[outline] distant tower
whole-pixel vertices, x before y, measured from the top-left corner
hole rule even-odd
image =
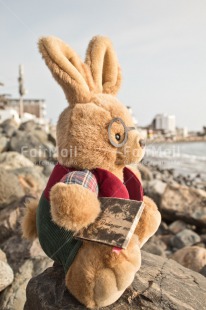
[[[23,96],[25,95],[26,91],[24,87],[24,76],[23,65],[19,65],[19,75],[18,79],[19,87],[19,96],[20,94],[19,103],[19,117],[22,118],[23,116],[24,111]]]

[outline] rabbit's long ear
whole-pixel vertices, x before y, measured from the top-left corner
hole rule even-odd
[[[96,36],[90,42],[87,50],[85,62],[87,64],[91,71],[95,86],[95,93],[106,93],[115,95],[118,91],[120,87],[121,81],[121,72],[117,57],[112,45],[111,41],[106,37]]]
[[[91,97],[90,91],[92,87],[91,82],[91,74],[88,69],[86,65],[82,63],[78,55],[67,45],[61,40],[52,36],[40,38],[39,43],[39,49],[44,59],[52,74],[57,81],[62,87],[65,93],[67,100],[73,105],[77,103],[89,102]]]

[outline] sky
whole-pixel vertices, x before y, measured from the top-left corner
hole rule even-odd
[[[200,0],[93,0],[38,0],[34,1],[22,0],[0,0],[0,81],[6,85],[0,88],[0,93],[9,93],[14,97],[18,97],[18,67],[20,63],[24,65],[25,86],[28,91],[25,98],[45,99],[47,104],[47,117],[56,122],[60,113],[68,104],[60,87],[53,79],[49,71],[42,60],[37,47],[38,37],[52,35],[59,37],[71,46],[80,56],[84,60],[85,53],[89,40],[96,35],[107,35],[112,41],[122,69],[123,77],[122,87],[118,95],[119,100],[126,105],[131,106],[140,126],[149,124],[157,113],[176,114],[177,127],[186,127],[191,130],[201,130],[202,126],[206,126],[206,0]]]

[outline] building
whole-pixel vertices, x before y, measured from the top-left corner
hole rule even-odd
[[[44,124],[46,121],[46,107],[45,100],[41,99],[21,99],[21,106],[23,109],[23,113],[20,118],[20,99],[15,99],[11,98],[11,96],[5,94],[1,94],[0,97],[0,123],[9,118],[13,118],[15,119],[17,123],[22,122],[24,122],[33,119],[40,123]]]
[[[46,107],[45,100],[41,99],[23,99],[23,113],[28,113],[33,115],[37,118],[41,119],[46,117]],[[5,106],[6,108],[10,108],[15,109],[19,114],[20,101],[21,100],[17,99],[8,98],[6,103]]]
[[[176,130],[176,119],[175,115],[157,114],[154,119],[152,123],[153,125],[154,130],[161,131],[164,133],[170,133],[175,134]]]

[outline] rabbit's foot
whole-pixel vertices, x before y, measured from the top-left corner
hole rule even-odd
[[[143,200],[145,206],[141,216],[138,224],[135,230],[135,234],[138,235],[140,244],[140,249],[152,235],[154,235],[158,228],[160,224],[161,220],[161,215],[156,205],[153,200],[146,196],[145,195]]]
[[[77,231],[84,227],[86,227],[93,222],[94,222],[100,211],[100,203],[96,196],[93,192],[86,188],[80,185],[76,184],[69,185],[62,183],[58,183],[53,186],[50,193],[51,209],[51,214],[54,222],[60,226],[66,229],[70,230]]]

